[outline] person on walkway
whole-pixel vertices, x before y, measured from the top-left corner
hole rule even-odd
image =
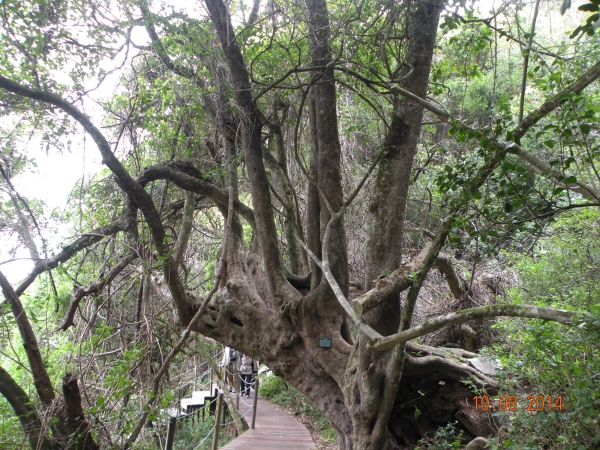
[[[223,352],[223,357],[220,366],[224,368],[225,372],[225,379],[230,392],[236,392],[239,385],[238,370],[238,363],[240,356],[240,352],[227,346]]]
[[[258,371],[258,363],[250,356],[246,354],[242,354],[239,358],[239,364],[238,369],[242,383],[241,388],[241,397],[250,397],[250,389],[253,382],[253,378],[257,375]]]

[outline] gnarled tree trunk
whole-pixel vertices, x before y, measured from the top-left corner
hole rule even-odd
[[[407,417],[401,405],[413,402],[419,390],[429,391],[439,385],[439,374],[453,367],[453,373],[442,392],[435,394],[439,403],[449,391],[457,394],[437,420],[432,418],[420,425],[422,432],[430,431],[466,406],[463,400],[466,390],[459,385],[460,378],[472,374],[464,363],[436,356],[425,365],[409,354],[402,382],[401,377],[405,356],[404,345],[390,351],[374,352],[367,348],[368,337],[361,332],[356,343],[351,337],[347,317],[314,259],[311,263],[312,280],[310,293],[302,297],[284,278],[282,270],[274,268],[272,263],[281,264],[277,248],[271,244],[274,234],[269,228],[272,221],[268,187],[261,181],[267,178],[260,157],[262,150],[259,136],[261,127],[256,105],[249,94],[250,85],[241,53],[235,42],[227,10],[221,0],[206,0],[207,6],[227,59],[237,104],[244,113],[243,125],[244,147],[250,180],[264,267],[270,286],[268,298],[261,298],[253,288],[248,276],[228,280],[225,287],[218,292],[198,326],[198,331],[261,359],[278,375],[283,377],[311,398],[329,419],[337,432],[341,449],[380,449],[395,448],[416,438],[414,408]],[[344,202],[341,179],[336,90],[330,44],[328,11],[324,0],[306,0],[312,65],[318,69],[313,74],[308,98],[311,135],[311,156],[307,216],[308,249],[319,259],[323,257],[325,233],[329,224],[331,236],[327,249],[329,267],[343,295],[348,293],[348,268],[343,220],[331,222],[332,214],[339,211]],[[406,205],[409,177],[420,131],[423,107],[401,98],[396,98],[393,119],[385,142],[386,152],[378,173],[373,202],[373,230],[368,243],[368,274],[391,273],[400,267],[402,222]],[[399,74],[401,86],[421,97],[425,97],[439,14],[444,6],[442,1],[421,1],[409,4],[407,18],[409,42],[403,67]],[[399,289],[382,296],[378,307],[366,313],[363,319],[382,335],[398,332],[400,323]],[[319,336],[332,336],[332,349],[319,348]],[[425,410],[435,412],[431,407],[420,405]]]

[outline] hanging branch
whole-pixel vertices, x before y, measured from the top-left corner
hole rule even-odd
[[[121,220],[117,220],[109,225],[92,230],[91,232],[82,234],[79,238],[75,239],[72,243],[62,246],[62,250],[52,258],[38,261],[34,268],[15,290],[18,297],[34,282],[38,275],[44,272],[55,268],[62,263],[67,261],[80,251],[98,242],[107,237],[112,236],[124,229],[123,224]]]
[[[513,142],[506,144],[505,149],[507,152],[515,155],[526,162],[535,172],[557,183],[564,188],[577,193],[589,199],[600,201],[600,191],[584,182],[576,180],[571,182],[567,180],[574,178],[563,172],[553,167],[547,162],[522,148],[521,146]]]
[[[324,237],[323,252],[323,261],[320,261],[317,257],[299,237],[297,237],[298,241],[313,260],[322,271],[326,278],[339,303],[355,325],[371,339],[377,339],[383,336],[374,330],[367,324],[360,319],[344,295],[341,289],[330,270],[327,255],[327,244],[329,239],[331,224],[335,219],[334,215],[327,225],[327,230]]]
[[[177,240],[174,246],[173,253],[173,257],[174,261],[183,266],[183,259],[188,245],[193,223],[193,218],[195,207],[195,193],[187,190],[184,195],[184,202],[183,215],[180,229]]]
[[[107,276],[85,287],[80,286],[75,289],[72,295],[70,304],[62,324],[56,329],[65,331],[69,328],[74,325],[74,318],[80,303],[83,298],[90,295],[97,295],[110,283],[138,256],[136,250],[129,250],[127,253],[109,273]]]

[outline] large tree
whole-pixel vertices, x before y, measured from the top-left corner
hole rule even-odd
[[[206,12],[193,19],[178,13],[156,14],[146,0],[120,5],[121,20],[100,5],[32,4],[21,10],[17,3],[3,2],[4,44],[0,82],[4,105],[54,121],[66,114],[91,137],[123,195],[121,215],[114,222],[79,238],[52,257],[35,256],[35,271],[14,291],[2,277],[2,288],[12,306],[40,273],[51,270],[107,236],[125,233],[129,249],[108,274],[92,285],[75,289],[63,328],[70,328],[81,299],[99,293],[136,258],[151,261],[145,276],[160,277],[165,287],[156,289],[177,308],[181,326],[252,355],[305,394],[322,410],[337,432],[340,449],[394,449],[417,441],[424,433],[457,418],[472,437],[492,432],[485,414],[474,409],[471,389],[497,390],[497,381],[469,365],[470,351],[425,346],[411,341],[448,325],[499,316],[521,316],[575,324],[583,314],[526,305],[492,305],[470,308],[415,324],[413,318],[422,287],[433,267],[440,268],[457,299],[471,295],[443,250],[450,235],[459,235],[488,181],[496,183],[505,158],[512,155],[535,177],[537,173],[588,206],[600,204],[600,194],[593,184],[527,151],[528,134],[557,107],[582,100],[577,96],[600,76],[600,64],[579,67],[579,76],[566,82],[525,114],[522,101],[518,120],[476,128],[463,123],[427,98],[443,0],[345,3],[320,0],[262,5],[256,0],[248,17],[221,0],[205,0]],[[412,259],[406,259],[404,232],[410,186],[422,168],[413,169],[425,114],[443,124],[449,123],[462,143],[476,142],[479,156],[462,176],[445,178],[450,188],[434,229],[424,231],[429,240]],[[79,106],[87,94],[82,84],[94,69],[93,58],[119,55],[123,47],[138,52],[124,78],[130,80],[129,101],[109,105],[118,134],[109,136]],[[212,289],[190,291],[194,261],[185,257],[199,197],[210,199],[222,214],[223,236]],[[380,127],[376,152],[365,152],[359,174],[344,173],[348,137],[340,122],[340,108],[349,104]],[[351,267],[345,219],[357,198],[368,205],[357,210],[366,215],[364,268]],[[168,189],[180,198],[181,225],[175,238],[171,235],[172,216],[164,204]],[[65,61],[65,54],[72,57],[74,85],[62,85],[52,77]],[[150,156],[139,157],[143,134],[155,133]],[[131,29],[144,27],[149,46],[133,45]],[[23,424],[33,444],[41,439],[30,416]],[[116,151],[124,132],[131,135],[131,152]],[[14,397],[15,413],[24,418],[28,402]],[[151,237],[152,251],[138,251],[146,231]],[[73,32],[78,22],[91,31],[83,40]],[[11,377],[3,372],[0,390],[6,397]],[[131,445],[143,426],[147,413],[124,445]],[[148,404],[154,403],[161,379],[157,377]],[[331,337],[331,348],[320,347],[320,337]],[[162,193],[147,188],[156,182],[164,182]],[[351,300],[350,284],[363,289]],[[482,26],[494,26],[490,18]]]

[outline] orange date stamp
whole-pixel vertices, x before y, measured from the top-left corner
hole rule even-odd
[[[486,395],[472,397],[472,399],[475,403],[475,409],[484,411],[499,409],[502,411],[516,411],[519,407],[519,403],[515,395],[505,396],[507,395],[502,395],[497,399],[497,406],[493,405],[496,400]],[[527,402],[526,411],[534,411],[532,412],[542,411],[563,410],[563,399],[561,395],[555,397],[551,396],[536,395],[529,395],[527,398]]]

